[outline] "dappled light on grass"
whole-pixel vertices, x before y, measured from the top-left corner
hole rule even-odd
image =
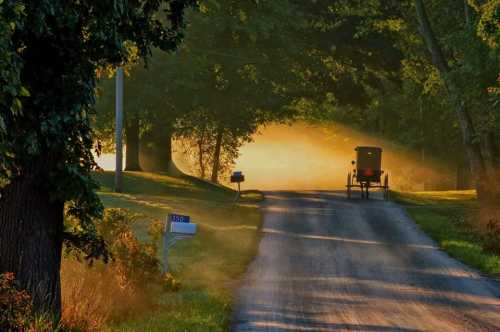
[[[95,156],[96,161],[99,166],[100,167],[104,170],[109,171],[113,171],[115,170],[116,160],[116,155],[113,153],[104,153],[99,156]],[[125,160],[124,158],[123,165],[125,165]]]
[[[475,201],[476,199],[476,194],[475,190],[464,190],[460,191],[436,191],[424,192],[404,193],[408,197],[412,197],[415,199],[415,203],[420,204],[435,204],[438,202],[445,202],[462,201],[466,200]]]

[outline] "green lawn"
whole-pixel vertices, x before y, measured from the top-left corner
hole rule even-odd
[[[392,193],[392,199],[405,206],[409,214],[426,234],[438,242],[441,248],[453,257],[490,275],[500,276],[500,254],[486,251],[487,242],[474,227],[478,212],[478,205],[476,199],[475,191],[441,191],[443,192]]]
[[[133,172],[125,173],[123,194],[112,193],[113,173],[96,173],[95,178],[102,184],[101,197],[106,207],[126,208],[132,211],[147,216],[147,221],[152,218],[163,219],[171,212],[190,215],[198,225],[198,234],[191,239],[179,242],[170,253],[170,268],[172,273],[182,284],[181,291],[159,295],[159,309],[139,319],[127,320],[110,327],[110,331],[223,331],[227,329],[232,306],[233,290],[256,253],[259,239],[258,230],[261,224],[258,202],[263,197],[257,192],[250,192],[237,204],[233,203],[235,192],[222,186],[216,186],[189,176],[170,176],[166,174],[137,173]],[[140,222],[136,230],[139,238],[146,236],[147,225],[148,221]]]

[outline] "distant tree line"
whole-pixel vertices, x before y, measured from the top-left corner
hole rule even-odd
[[[260,126],[271,121],[283,121],[291,117],[293,111],[287,107],[292,99],[283,91],[292,81],[293,77],[287,73],[286,57],[288,47],[279,35],[285,35],[287,27],[286,19],[292,16],[291,12],[282,13],[281,7],[285,1],[255,3],[250,1],[214,1],[201,4],[200,10],[190,13],[188,34],[181,48],[173,55],[164,55],[156,51],[146,66],[139,64],[130,70],[130,74],[126,79],[126,123],[125,128],[126,170],[168,171],[172,161],[172,139],[183,140],[184,152],[196,167],[198,175],[214,182],[219,182],[222,174],[227,174],[238,155],[239,146],[249,141]],[[109,144],[113,139],[113,80],[108,80],[101,88],[103,94],[97,106],[98,110],[94,127],[100,138]]]
[[[188,37],[176,56],[154,56],[148,70],[140,66],[134,68],[128,80],[128,109],[133,126],[127,127],[126,136],[130,147],[128,169],[140,169],[137,146],[141,146],[142,164],[149,170],[167,170],[171,157],[171,137],[179,137],[186,141],[186,150],[197,165],[198,175],[217,182],[220,178],[219,168],[230,168],[242,144],[250,139],[260,126],[271,121],[285,121],[298,118],[322,122],[337,121],[403,144],[419,152],[423,163],[428,158],[443,159],[447,165],[459,169],[459,182],[466,182],[466,173],[482,176],[480,192],[491,188],[498,150],[498,17],[498,4],[494,1],[427,1],[424,7],[415,1],[321,1],[308,2],[291,0],[254,2],[250,1],[237,2],[218,0],[202,4],[200,11],[191,13]],[[433,40],[437,41],[449,70],[452,84],[451,88],[428,42]],[[99,103],[100,117],[112,110],[112,97],[107,102]],[[461,113],[456,101],[458,94],[470,106]],[[105,129],[97,132],[108,133],[112,122],[97,120]],[[428,27],[435,38],[429,39]]]

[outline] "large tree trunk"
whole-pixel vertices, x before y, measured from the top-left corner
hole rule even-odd
[[[214,151],[213,165],[212,170],[211,181],[215,183],[218,183],[219,178],[220,164],[220,160],[222,147],[223,135],[223,128],[219,128],[216,139],[216,145]]]
[[[488,176],[492,179],[497,180],[497,175],[498,169],[495,156],[494,135],[490,132],[489,132],[484,135],[483,134],[481,149],[483,155]],[[494,184],[498,185],[498,181]]]
[[[60,318],[61,306],[60,271],[63,234],[64,203],[51,201],[48,193],[40,190],[35,184],[34,177],[23,176],[14,180],[1,191],[0,206],[0,273],[13,272],[20,286],[31,294],[36,311],[54,314],[56,319]]]
[[[125,171],[141,171],[139,159],[140,132],[139,119],[135,117],[128,120],[126,124],[125,132],[126,138],[126,164]]]
[[[172,162],[172,129],[167,127],[157,126],[159,127],[154,128],[148,133],[143,136],[140,143],[140,163],[143,169],[143,170],[153,172],[165,172],[169,170]]]
[[[421,33],[431,55],[433,63],[439,71],[447,89],[450,100],[454,106],[460,126],[463,140],[472,172],[475,178],[478,198],[480,201],[490,203],[497,199],[496,188],[493,188],[491,180],[488,175],[480,144],[477,141],[476,133],[472,119],[461,96],[460,90],[458,86],[450,76],[450,69],[430,23],[423,0],[415,0],[417,15],[419,21]]]
[[[460,161],[458,162],[457,163],[457,173],[456,186],[456,190],[466,190],[473,189],[473,185],[471,180],[471,176],[470,165],[468,162],[464,161]]]

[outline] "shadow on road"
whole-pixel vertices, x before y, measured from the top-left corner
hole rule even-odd
[[[346,330],[369,331],[500,331],[500,289],[487,279],[441,252],[433,241],[426,237],[396,204],[378,199],[347,199],[343,191],[333,192],[301,192],[268,192],[263,208],[265,220],[259,255],[250,268],[245,284],[241,289],[238,310],[233,323],[233,331],[331,331]]]

